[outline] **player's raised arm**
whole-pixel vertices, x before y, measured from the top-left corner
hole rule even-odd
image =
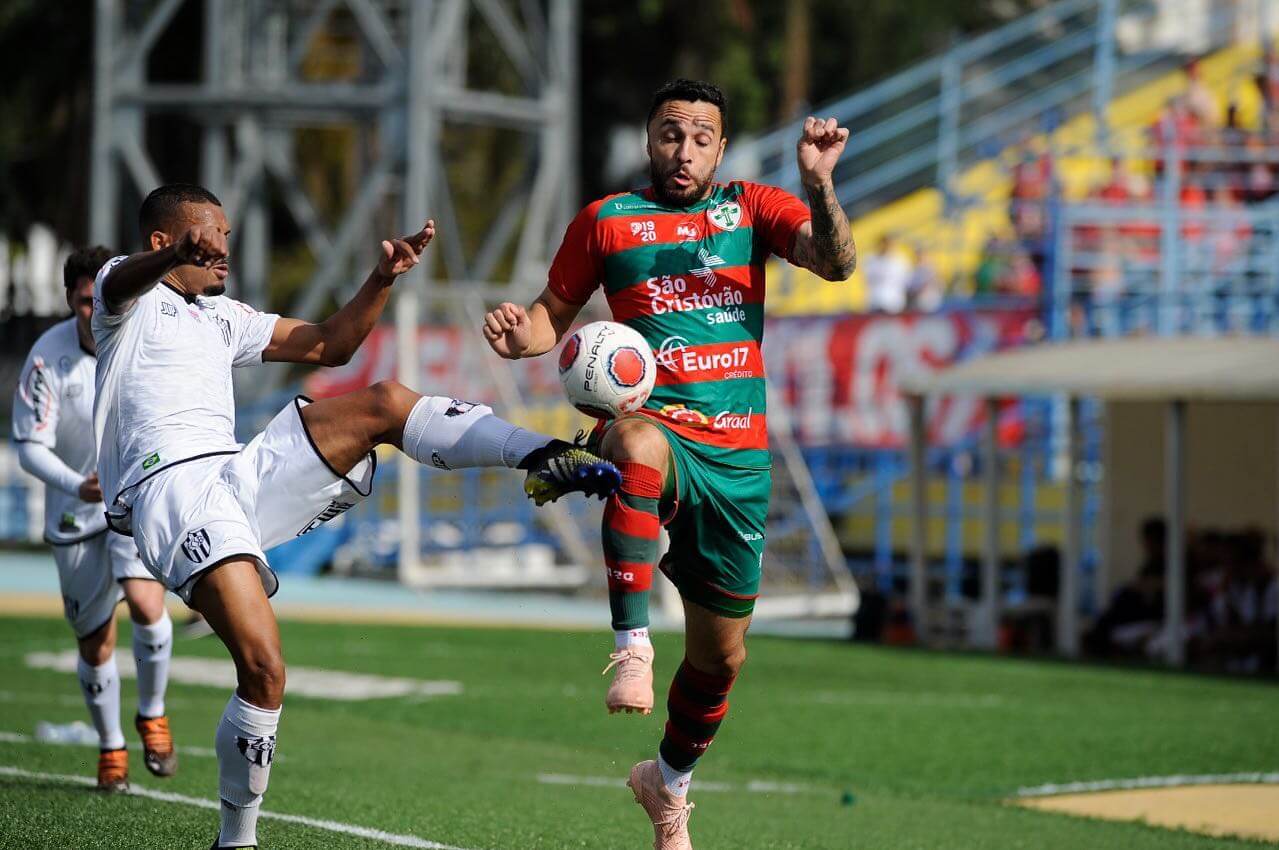
[[[511,359],[539,356],[553,349],[571,326],[583,306],[564,301],[548,289],[543,291],[528,309],[508,301],[486,314],[482,331],[491,348],[501,357]]]
[[[135,300],[158,284],[163,278],[179,266],[190,265],[209,268],[225,264],[228,254],[227,236],[215,227],[205,226],[192,226],[179,239],[162,247],[129,256],[112,268],[102,282],[101,297],[108,312],[115,314],[122,312]]]
[[[793,257],[795,263],[830,281],[843,281],[851,276],[856,267],[857,255],[848,219],[836,196],[832,177],[833,169],[848,142],[849,130],[838,126],[834,118],[824,120],[810,117],[805,120],[802,136],[796,146],[799,170],[812,215],[811,222],[802,225],[796,236]]]
[[[281,318],[275,324],[271,339],[262,355],[264,361],[289,362],[329,366],[337,366],[347,363],[367,337],[383,312],[396,278],[419,264],[423,252],[435,234],[435,222],[429,219],[420,231],[412,235],[382,241],[379,261],[355,296],[334,314],[322,322],[312,323],[297,319]]]

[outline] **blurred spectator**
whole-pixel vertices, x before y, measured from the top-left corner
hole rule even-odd
[[[1184,97],[1186,106],[1190,114],[1201,128],[1209,128],[1216,127],[1220,120],[1219,107],[1215,96],[1203,80],[1199,61],[1196,59],[1189,62],[1185,67],[1187,86]]]
[[[1254,673],[1273,669],[1276,645],[1276,622],[1279,617],[1279,582],[1264,556],[1264,535],[1255,529],[1228,536],[1225,543],[1225,561],[1220,583],[1208,606],[1205,631],[1198,641],[1197,661],[1207,666],[1235,673]]]
[[[1267,155],[1266,143],[1261,137],[1254,135],[1247,138],[1246,147],[1248,159],[1242,187],[1244,198],[1248,203],[1258,203],[1269,199],[1276,193],[1275,171],[1272,163],[1266,161]]]
[[[886,234],[881,239],[877,251],[864,261],[863,270],[867,289],[869,309],[874,312],[899,313],[905,309],[913,270],[910,260],[899,250],[893,237]]]
[[[1039,271],[1043,273],[1043,261],[1048,233],[1048,201],[1057,194],[1057,186],[1052,158],[1048,152],[1035,153],[1027,151],[1021,161],[1014,167],[1013,174],[1009,215],[1017,238],[1028,247]]]
[[[1140,531],[1140,539],[1143,555],[1136,579],[1118,589],[1105,610],[1084,637],[1084,645],[1088,654],[1098,657],[1145,657],[1147,645],[1160,631],[1164,614],[1164,587],[1166,568],[1166,524],[1161,518],[1151,517],[1143,522]]]
[[[927,250],[922,244],[915,247],[915,255],[914,268],[908,284],[908,303],[910,309],[925,312],[931,312],[940,308],[944,297],[944,287],[940,276]]]

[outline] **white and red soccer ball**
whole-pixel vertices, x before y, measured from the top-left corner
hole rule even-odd
[[[629,327],[615,322],[599,321],[585,325],[574,333],[564,343],[558,360],[559,375],[568,399],[578,410],[597,418],[614,418],[640,409],[650,396],[656,379],[656,363],[650,347],[641,334]]]

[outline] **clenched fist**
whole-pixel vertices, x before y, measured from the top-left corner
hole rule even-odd
[[[498,355],[508,359],[520,359],[529,349],[532,342],[532,324],[524,307],[507,301],[486,314],[482,330],[490,346]]]
[[[850,133],[847,128],[840,127],[834,117],[824,120],[810,116],[805,120],[801,137],[797,144],[797,159],[802,182],[807,186],[830,182],[835,165],[845,149]]]

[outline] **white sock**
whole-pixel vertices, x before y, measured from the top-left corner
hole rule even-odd
[[[691,782],[692,771],[680,771],[667,764],[659,753],[657,758],[657,762],[666,788],[672,793],[678,796],[686,796]]]
[[[82,658],[78,658],[78,676],[86,704],[94,726],[98,733],[102,750],[120,749],[126,745],[120,723],[120,683],[115,654],[107,662],[97,667],[91,665]]]
[[[225,709],[216,733],[215,745],[219,766],[219,794],[221,798],[221,821],[218,844],[231,847],[257,845],[256,825],[263,795],[266,790],[275,748],[280,709],[268,710],[252,705],[233,693]]]
[[[623,630],[615,630],[615,648],[619,650],[630,646],[651,647],[651,643],[648,626],[642,628]]]
[[[172,651],[173,624],[168,614],[165,610],[160,619],[153,624],[145,625],[133,623],[133,650],[137,666],[138,698],[138,712],[142,717],[153,718],[166,714],[164,700]]]
[[[443,469],[504,466],[514,469],[529,453],[549,443],[552,438],[517,427],[494,415],[490,407],[441,397],[424,396],[415,405],[405,423],[402,441],[403,451],[420,463]]]

